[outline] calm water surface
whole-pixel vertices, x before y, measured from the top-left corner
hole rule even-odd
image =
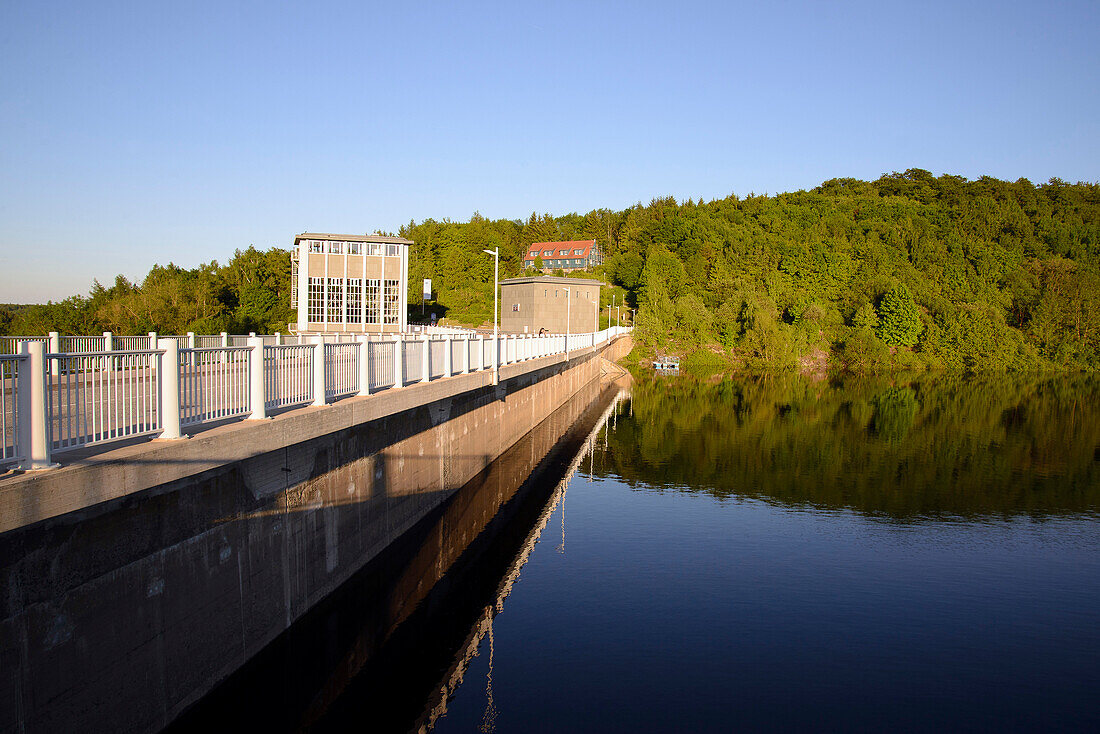
[[[962,730],[1100,730],[1100,384],[1086,378],[923,377],[829,382],[793,379],[640,380],[588,446],[566,486],[549,500],[534,549],[463,654],[468,666],[435,724],[435,732],[501,731]]]

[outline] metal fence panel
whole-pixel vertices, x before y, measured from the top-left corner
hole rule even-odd
[[[452,374],[457,374],[461,373],[465,365],[465,359],[467,340],[463,338],[456,338],[448,342],[448,347],[451,353],[451,368]]]
[[[251,351],[247,346],[226,348],[179,349],[179,402],[181,425],[189,425],[247,415],[251,409],[249,392],[250,366],[249,356]]]
[[[324,344],[326,398],[331,399],[357,393],[359,389],[359,372],[358,363],[361,345],[355,342],[345,343]]]
[[[309,403],[314,400],[313,389],[312,370],[315,347],[311,345],[284,345],[264,347],[264,372],[265,406],[268,409],[284,408]]]
[[[49,338],[40,336],[2,336],[0,339],[0,354],[11,355],[15,355],[19,354],[20,348],[20,342],[27,341],[34,341],[41,342],[48,345]]]
[[[371,390],[386,388],[394,386],[394,369],[395,347],[400,346],[391,341],[379,342],[372,342],[367,343],[369,363],[369,381]]]
[[[436,379],[444,376],[444,371],[446,355],[445,351],[448,347],[448,343],[444,340],[431,339],[425,342],[425,348],[429,350],[430,362],[430,373],[431,379]]]
[[[150,343],[150,339],[148,335],[140,336],[113,336],[112,341],[113,351],[137,351],[148,350],[151,348]]]
[[[154,350],[135,350],[76,354],[47,354],[47,359],[55,361],[58,367],[55,387],[48,393],[47,417],[52,450],[60,451],[119,439],[146,435],[160,431],[158,364],[162,352]]]
[[[21,448],[18,441],[18,374],[20,363],[25,359],[17,355],[0,355],[0,467],[19,461],[23,458]]]
[[[403,380],[404,384],[420,381],[423,377],[424,342],[417,340],[403,341],[401,346],[404,348],[403,371]]]

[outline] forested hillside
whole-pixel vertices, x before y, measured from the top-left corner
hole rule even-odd
[[[833,179],[810,191],[679,203],[668,197],[622,211],[601,210],[558,216],[532,214],[527,220],[488,220],[475,213],[469,222],[412,221],[399,232],[416,242],[410,257],[409,304],[420,304],[421,279],[432,277],[437,310],[453,321],[475,325],[491,320],[493,263],[481,250],[501,248],[501,278],[521,274],[523,252],[531,242],[595,238],[607,259],[595,274],[616,285],[603,296],[639,309],[636,336],[644,352],[675,351],[693,359],[756,369],[789,369],[810,362],[859,371],[908,367],[976,369],[1096,369],[1100,361],[1100,185],[1085,183],[974,180],[913,169],[872,180]],[[110,289],[97,285],[89,296],[8,313],[7,333],[41,333],[51,328],[66,332],[275,331],[291,320],[288,252],[247,249],[222,266],[212,263],[195,269],[155,268],[140,285],[120,279]]]
[[[636,337],[645,350],[676,351],[702,359],[755,368],[792,368],[813,355],[857,371],[906,366],[982,369],[1093,368],[1100,366],[1100,186],[1056,180],[1037,186],[1024,179],[1012,183],[984,177],[975,181],[913,169],[874,180],[833,179],[808,192],[679,203],[669,197],[620,212],[603,210],[557,217],[532,215],[528,221],[488,221],[476,215],[469,224],[428,221],[401,229],[418,243],[411,268],[414,279],[435,274],[441,298],[455,313],[489,315],[491,263],[479,250],[499,245],[507,252],[505,273],[517,273],[529,242],[595,238],[608,256],[601,275],[627,291],[629,304],[639,306]]]

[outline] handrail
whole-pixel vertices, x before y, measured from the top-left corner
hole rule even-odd
[[[265,418],[272,411],[327,404],[341,399],[469,373],[493,370],[495,376],[502,365],[516,365],[549,356],[564,355],[567,360],[577,351],[600,346],[631,329],[615,326],[600,332],[564,335],[490,335],[474,333],[403,335],[353,335],[337,342],[306,334],[287,345],[280,336],[169,336],[119,337],[108,333],[101,337],[22,337],[17,354],[0,354],[0,469],[38,470],[52,467],[51,456],[81,447],[146,436],[179,438],[182,429],[230,419]],[[105,346],[94,351],[59,351],[59,346]]]

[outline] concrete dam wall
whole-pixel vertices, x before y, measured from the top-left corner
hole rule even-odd
[[[158,731],[262,648],[569,399],[599,379],[603,360],[594,352],[511,377],[503,370],[499,386],[452,378],[427,387],[435,391],[417,405],[411,390],[394,393],[410,406],[360,423],[347,417],[367,410],[349,401],[255,427],[189,441],[173,456],[160,450],[148,473],[176,477],[135,492],[101,485],[93,490],[111,499],[3,532],[0,542],[0,731]],[[264,450],[245,451],[246,458],[221,462],[208,456],[232,456],[252,434]],[[141,470],[139,453],[116,475],[128,482]],[[310,436],[269,449],[276,427],[280,436]],[[616,358],[629,346],[616,342],[603,355]],[[101,467],[95,476],[108,483],[114,475]],[[326,432],[325,420],[343,426]]]

